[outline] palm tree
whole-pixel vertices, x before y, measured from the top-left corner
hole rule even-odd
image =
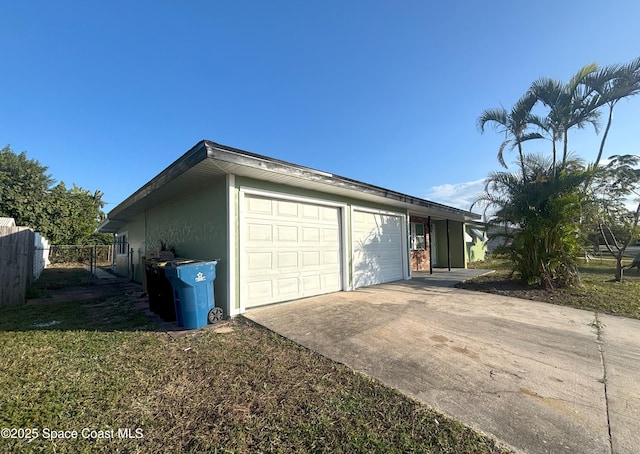
[[[522,171],[524,175],[525,162],[525,158],[522,145],[524,141],[543,138],[542,135],[536,132],[527,132],[530,123],[531,111],[537,100],[533,93],[527,92],[524,96],[520,98],[508,113],[505,108],[495,108],[484,110],[478,120],[478,127],[483,134],[487,124],[491,123],[496,131],[505,134],[505,139],[502,143],[498,152],[498,160],[504,168],[508,168],[504,160],[503,153],[506,147],[510,145],[509,150],[518,149],[521,172]]]
[[[556,286],[571,286],[580,281],[577,269],[577,258],[580,251],[580,220],[582,195],[580,188],[588,174],[584,169],[583,163],[569,155],[565,167],[556,173],[551,159],[542,155],[525,155],[523,175],[507,172],[492,172],[486,180],[484,194],[477,198],[472,207],[477,204],[485,204],[485,212],[492,207],[495,211],[489,223],[498,226],[512,226],[511,233],[506,234],[512,241],[509,249],[514,268],[513,272],[524,282],[530,284],[540,284],[550,288]]]
[[[511,244],[509,248],[514,267],[514,273],[527,283],[538,283],[550,287],[557,285],[572,285],[579,281],[576,259],[580,251],[584,220],[593,211],[590,205],[591,185],[595,177],[611,125],[613,110],[620,100],[640,93],[640,57],[625,65],[616,65],[600,68],[595,64],[584,66],[566,83],[550,78],[542,78],[535,81],[527,92],[508,113],[504,108],[485,110],[477,121],[481,132],[489,123],[506,136],[497,155],[502,167],[507,168],[503,156],[504,149],[519,149],[520,173],[494,172],[486,179],[485,192],[474,202],[485,205],[485,216],[490,207],[495,211],[490,223],[510,227]],[[569,130],[592,125],[598,134],[600,111],[608,106],[608,118],[595,163],[586,168],[582,161],[574,159],[569,150]],[[552,141],[552,157],[524,154],[522,144],[528,140],[546,137]],[[547,108],[544,116],[533,112],[538,102]],[[558,155],[558,142],[563,144],[561,161]],[[640,218],[640,206],[635,214]]]
[[[620,100],[640,93],[640,56],[627,64],[621,65],[614,65],[608,66],[588,75],[584,81],[585,85],[591,89],[599,99],[600,105],[608,105],[607,123],[600,144],[599,151],[594,163],[594,167],[597,167],[602,157],[604,148],[612,122],[614,108]]]
[[[583,128],[587,124],[592,124],[597,132],[599,125],[598,121],[599,115],[598,108],[602,106],[602,100],[600,96],[596,96],[595,88],[586,84],[587,78],[598,70],[598,66],[594,63],[583,67],[565,84],[552,78],[542,78],[535,81],[529,91],[535,98],[549,109],[547,116],[538,126],[545,127],[553,142],[553,155],[554,169],[556,165],[556,142],[562,140],[563,146],[562,167],[566,166],[569,153],[568,146],[569,130],[574,127]]]

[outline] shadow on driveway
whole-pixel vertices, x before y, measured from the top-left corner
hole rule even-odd
[[[447,268],[434,268],[432,274],[427,271],[411,271],[412,280],[419,283],[422,285],[441,287],[452,287],[461,282],[480,276],[493,273],[493,270],[472,269],[452,268],[450,272]]]

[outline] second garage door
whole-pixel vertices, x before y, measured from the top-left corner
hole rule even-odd
[[[340,208],[336,207],[245,193],[242,201],[241,238],[241,298],[246,308],[342,290],[340,215]]]
[[[353,210],[353,279],[355,288],[403,279],[403,246],[402,235],[403,229],[402,217],[398,215],[388,214],[358,210]]]

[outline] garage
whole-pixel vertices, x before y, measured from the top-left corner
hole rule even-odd
[[[353,286],[356,288],[404,279],[403,228],[404,220],[403,216],[395,214],[361,209],[354,209],[352,216],[353,260]]]
[[[241,302],[247,308],[342,290],[341,241],[341,208],[325,204],[244,192],[241,197],[240,242],[241,257],[240,262]]]

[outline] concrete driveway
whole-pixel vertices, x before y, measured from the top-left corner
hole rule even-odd
[[[530,453],[637,453],[640,445],[640,321],[518,299],[451,288],[426,285],[426,280],[415,279],[345,292],[336,293],[246,311],[246,317],[329,358],[362,372],[470,426],[492,435],[519,451]]]

